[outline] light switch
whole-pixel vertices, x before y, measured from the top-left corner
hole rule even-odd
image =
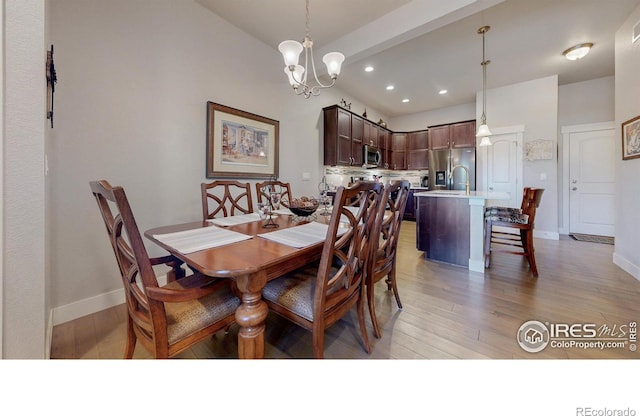
[[[547,180],[547,174],[544,172],[540,174],[540,180],[543,181]]]
[[[310,173],[308,172],[303,172],[302,176],[302,180],[305,181],[309,181],[310,179]]]

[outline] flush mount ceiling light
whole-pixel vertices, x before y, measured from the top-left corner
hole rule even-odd
[[[481,138],[479,146],[488,146],[492,145],[491,141],[489,137],[491,133],[487,124],[486,123],[486,68],[490,61],[485,59],[485,33],[490,30],[490,26],[484,26],[478,29],[477,33],[482,35],[482,60],[481,65],[483,69],[483,89],[482,93],[483,105],[483,110],[481,118],[481,124],[478,129],[476,137]]]
[[[582,58],[588,54],[590,50],[593,46],[593,43],[583,43],[574,46],[565,50],[562,54],[569,60],[577,60]]]
[[[394,90],[395,87],[392,85],[388,85],[386,88],[386,90],[391,91],[389,90]]]
[[[374,69],[374,67],[370,66],[368,66],[364,68],[365,72],[372,72]]]
[[[313,43],[309,33],[309,0],[306,0],[306,31],[303,43],[292,40],[287,40],[280,43],[278,49],[283,55],[285,62],[285,66],[284,71],[287,75],[296,95],[302,94],[305,98],[309,98],[311,95],[316,96],[320,94],[320,89],[332,87],[335,83],[341,69],[341,65],[345,58],[344,54],[337,52],[331,52],[326,54],[322,59],[327,68],[327,71],[332,80],[331,84],[325,85],[320,82],[318,78],[314,62],[312,47]],[[308,70],[312,70],[317,85],[309,85],[307,80]],[[299,56],[304,48],[305,54],[305,66],[298,65]],[[309,68],[309,59],[311,66]]]

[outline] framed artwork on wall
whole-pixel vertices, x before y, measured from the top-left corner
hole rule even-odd
[[[207,121],[206,178],[270,178],[278,176],[279,150],[279,121],[211,102],[207,102]]]
[[[640,116],[635,117],[622,123],[622,158],[625,160],[636,158],[640,158]]]

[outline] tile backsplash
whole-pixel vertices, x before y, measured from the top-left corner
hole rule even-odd
[[[386,184],[392,180],[409,180],[412,188],[421,187],[421,182],[423,177],[428,175],[428,170],[415,170],[397,171],[385,169],[366,169],[355,167],[324,166],[324,176],[326,182],[332,190],[340,186],[347,186],[354,181],[362,178],[365,180],[375,180],[375,176],[380,181]]]

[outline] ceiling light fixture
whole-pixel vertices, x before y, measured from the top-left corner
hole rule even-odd
[[[408,98],[406,98],[401,101],[404,103],[406,103],[410,101]]]
[[[490,61],[485,59],[485,33],[490,30],[490,26],[484,26],[478,29],[477,33],[482,35],[482,60],[481,64],[483,69],[483,89],[482,93],[483,105],[483,110],[481,118],[481,124],[478,129],[476,137],[481,138],[481,143],[480,141],[479,146],[488,146],[492,145],[491,141],[489,137],[491,133],[487,124],[486,123],[486,68]]]
[[[309,0],[306,0],[306,30],[304,39],[302,43],[292,40],[287,40],[280,43],[278,49],[283,55],[285,62],[285,66],[284,71],[287,75],[296,95],[303,94],[305,98],[309,98],[311,95],[316,96],[320,94],[320,89],[332,87],[335,83],[341,69],[341,65],[345,58],[344,54],[337,52],[331,52],[326,54],[322,59],[327,68],[327,71],[332,80],[331,84],[327,85],[322,84],[318,78],[314,62],[312,46],[313,42],[309,33]],[[311,68],[317,85],[310,86],[307,81],[307,76]],[[298,64],[299,56],[304,48],[305,54],[305,63],[304,67]],[[309,57],[310,55],[311,67],[309,69]]]
[[[386,88],[386,90],[391,91],[389,90],[394,90],[395,87],[392,85],[388,85]]]
[[[364,68],[365,72],[372,72],[374,69],[374,67],[372,66],[368,66]]]
[[[577,60],[582,58],[588,54],[590,50],[593,46],[593,43],[583,43],[574,46],[565,50],[562,54],[569,60]]]
[[[448,91],[445,89],[441,90],[440,89],[439,94],[442,95],[447,94]]]

